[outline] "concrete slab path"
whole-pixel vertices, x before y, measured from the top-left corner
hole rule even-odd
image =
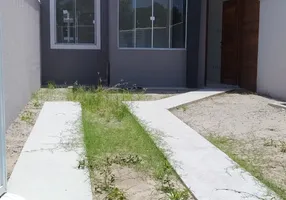
[[[92,195],[90,181],[88,172],[84,170],[78,169],[79,160],[83,151],[80,132],[81,114],[81,107],[79,103],[69,102],[48,102],[44,104],[36,123],[24,147],[12,174],[8,183],[8,192],[19,195],[27,200],[92,200]]]
[[[232,160],[228,156],[213,145],[198,133],[171,113],[168,109],[215,95],[221,94],[229,89],[202,89],[204,90],[193,91],[161,100],[148,102],[126,102],[131,111],[150,132],[153,135],[161,139],[155,140],[158,146],[164,150],[167,157],[171,164],[187,187],[191,190],[196,199],[201,200],[240,200],[244,199],[251,200],[278,200],[278,197],[249,173],[242,169]]]

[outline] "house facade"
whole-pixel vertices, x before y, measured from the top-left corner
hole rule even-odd
[[[208,84],[234,84],[250,90],[276,97],[286,99],[284,52],[285,47],[283,34],[286,30],[282,22],[286,8],[286,3],[282,0],[144,0],[42,0],[40,4],[39,0],[2,0],[0,4],[1,32],[2,44],[1,61],[3,68],[3,85],[5,93],[6,121],[6,127],[13,120],[20,110],[28,101],[32,93],[38,89],[41,83],[45,84],[49,81],[54,81],[58,84],[72,84],[76,81],[80,84],[94,85],[100,82],[111,86],[123,81],[143,87],[186,87],[193,88],[202,87]]]
[[[47,0],[42,2],[42,13],[41,17],[42,29],[42,84],[52,79],[57,83],[61,84],[78,82],[82,84],[97,84],[100,78],[105,84],[114,85],[123,80],[135,84],[146,87],[186,87],[187,78],[186,74],[187,66],[188,56],[193,65],[197,65],[197,55],[191,53],[187,56],[187,49],[192,49],[197,53],[199,44],[199,31],[200,1],[187,2],[187,0],[139,0],[135,1],[129,0],[117,1],[87,0],[85,4],[80,1],[69,1]],[[193,26],[187,26],[187,22],[193,21]],[[193,13],[187,16],[187,12]]]
[[[263,45],[269,41],[268,22],[275,17],[268,17],[271,8],[275,10],[277,5],[282,9],[284,5],[283,0],[276,0],[272,1],[266,0],[104,0],[87,0],[83,3],[78,0],[43,0],[41,4],[42,62],[42,84],[52,80],[59,84],[71,84],[75,82],[82,84],[97,84],[101,82],[106,85],[114,85],[123,81],[143,87],[186,87],[195,88],[204,86],[208,84],[228,84],[237,85],[247,89],[285,98],[286,95],[276,93],[286,92],[281,87],[281,82],[276,79],[275,84],[269,82],[268,66],[273,59],[268,59],[264,63],[268,50]],[[278,70],[277,74],[283,74]],[[273,27],[277,23],[272,23]]]

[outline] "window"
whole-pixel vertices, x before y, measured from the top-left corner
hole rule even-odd
[[[119,48],[142,48],[181,49],[186,47],[186,14],[187,0],[119,0]]]
[[[50,14],[51,48],[60,49],[100,49],[100,0],[50,0]]]

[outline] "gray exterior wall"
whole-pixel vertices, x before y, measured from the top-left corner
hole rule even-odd
[[[125,49],[119,49],[117,39],[118,35],[118,0],[111,0],[109,4],[109,9],[110,13],[109,24],[110,35],[109,39],[110,43],[110,77],[111,85],[119,83],[121,79],[130,83],[145,87],[186,87],[186,50],[145,50],[133,49],[129,50]]]
[[[39,89],[40,85],[40,6],[38,0],[0,0],[0,18],[2,38],[2,56],[3,78],[6,113],[6,128],[13,121],[20,111],[27,103],[31,97],[32,93]]]
[[[259,42],[258,63],[257,86],[257,92],[286,100],[286,58],[285,54],[286,50],[286,39],[285,35],[286,31],[286,26],[285,22],[286,14],[286,0],[260,0],[260,17]]]
[[[203,40],[202,35],[200,35],[203,30],[203,25],[201,25],[203,18],[201,20],[203,9],[204,4],[205,3],[200,0],[188,0],[188,9],[187,24],[188,22],[187,31],[187,50],[186,54],[187,58],[186,65],[187,70],[186,73],[187,87],[192,88],[196,88],[200,87],[203,82],[202,82],[201,78],[203,77],[202,72],[203,74],[204,70],[199,68],[203,66],[202,65],[201,59],[202,59],[204,55],[200,54],[203,50],[202,43]]]
[[[206,45],[207,39],[206,41],[207,22],[207,0],[202,0],[201,3],[201,14],[200,33],[199,49],[198,66],[198,87],[204,87],[205,83],[206,67]]]
[[[201,10],[201,0],[189,0],[188,15],[187,50],[160,50],[118,49],[118,0],[101,0],[101,50],[77,50],[55,49],[50,49],[50,21],[49,0],[43,0],[41,6],[41,21],[42,53],[42,84],[46,84],[49,81],[54,81],[58,84],[71,84],[77,81],[81,84],[97,84],[99,77],[112,85],[116,84],[123,80],[130,83],[145,87],[198,87],[198,85],[203,85],[202,77],[204,72],[203,70],[199,71],[199,49]],[[199,81],[198,77],[199,73],[201,77]]]
[[[97,84],[99,77],[103,80],[107,81],[108,64],[108,8],[107,10],[108,0],[101,0],[101,23],[101,33],[101,50],[77,50],[55,49],[50,49],[50,10],[49,12],[50,4],[50,0],[42,0],[41,7],[41,42],[42,48],[42,72],[41,76],[43,85],[47,84],[48,81],[54,81],[58,84],[72,84],[77,81],[81,84],[91,85],[93,84]]]

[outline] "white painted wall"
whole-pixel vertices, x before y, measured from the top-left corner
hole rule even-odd
[[[285,23],[286,15],[286,0],[261,0],[260,5],[260,27],[258,61],[257,88],[257,92],[268,95],[286,100],[286,21]]]

